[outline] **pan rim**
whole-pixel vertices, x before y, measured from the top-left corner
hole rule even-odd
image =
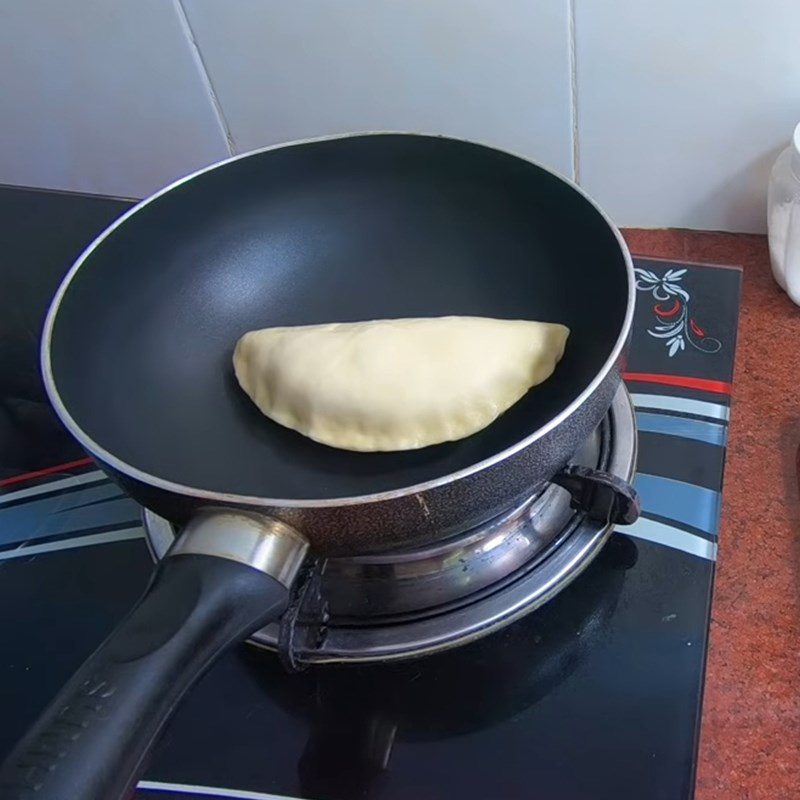
[[[220,160],[179,178],[137,203],[93,239],[77,258],[64,277],[49,306],[43,329],[40,353],[40,365],[46,393],[56,413],[69,432],[90,455],[117,472],[154,488],[215,504],[281,508],[333,508],[384,502],[422,493],[456,482],[501,463],[543,437],[570,417],[601,385],[617,364],[625,346],[632,326],[635,304],[635,274],[630,251],[618,228],[603,209],[575,182],[534,160],[509,150],[469,139],[441,134],[390,130],[341,133],[301,139],[261,147]],[[495,454],[462,469],[424,482],[382,492],[333,498],[286,499],[215,491],[186,485],[148,473],[117,457],[92,438],[71,415],[60,395],[53,372],[51,356],[51,342],[55,321],[62,301],[73,279],[95,250],[119,227],[137,213],[170,191],[204,174],[249,157],[270,151],[307,144],[370,136],[410,136],[451,141],[481,147],[519,159],[542,170],[576,191],[600,216],[615,237],[623,255],[628,288],[626,310],[621,329],[608,357],[588,385],[564,408],[547,422],[514,444]]]

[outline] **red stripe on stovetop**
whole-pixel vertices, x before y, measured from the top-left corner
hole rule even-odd
[[[90,465],[92,461],[90,458],[86,457],[80,459],[17,475],[4,479],[0,479],[0,487],[5,487],[37,478]]]
[[[625,372],[623,376],[625,380],[630,381],[676,386],[714,393],[731,395],[732,385],[728,382],[684,376],[648,373]]]

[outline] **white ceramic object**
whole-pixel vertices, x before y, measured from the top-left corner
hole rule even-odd
[[[768,193],[768,230],[769,248],[773,274],[777,282],[787,293],[794,303],[800,305],[800,123],[795,130],[790,144],[778,157],[771,171]]]

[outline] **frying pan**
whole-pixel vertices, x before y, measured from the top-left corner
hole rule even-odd
[[[42,370],[50,399],[65,425],[91,455],[142,504],[186,526],[139,604],[69,682],[0,770],[3,798],[119,798],[129,792],[154,737],[184,692],[223,650],[281,614],[308,547],[317,557],[351,555],[426,544],[487,520],[552,478],[584,502],[600,484],[591,476],[556,474],[601,420],[618,386],[632,320],[634,284],[630,257],[617,229],[579,189],[537,165],[496,149],[449,138],[404,134],[367,134],[322,139],[273,147],[231,159],[176,182],[128,212],[89,246],[66,276],[48,313],[42,345]],[[555,373],[488,428],[462,441],[402,453],[368,454],[340,451],[315,443],[264,418],[236,385],[231,368],[232,347],[244,331],[268,326],[454,314],[561,322],[572,328],[566,354]],[[634,513],[632,504],[616,503],[603,512],[611,517]]]

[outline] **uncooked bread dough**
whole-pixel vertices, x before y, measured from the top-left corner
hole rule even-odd
[[[321,443],[353,451],[391,451],[415,449],[468,436],[486,427],[534,386],[549,378],[563,354],[569,329],[561,324],[453,316],[270,328],[248,332],[237,343],[232,361],[239,384],[266,416]]]

